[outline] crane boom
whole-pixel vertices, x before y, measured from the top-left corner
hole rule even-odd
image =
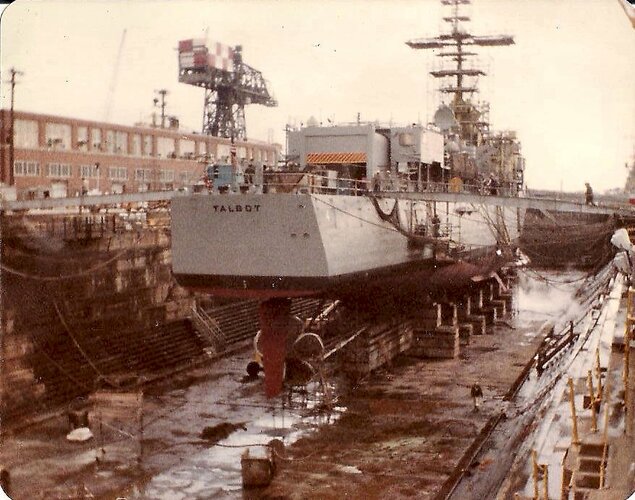
[[[127,29],[124,29],[122,33],[111,80],[109,85],[107,97],[105,104],[104,117],[105,122],[109,121],[112,110],[114,100],[114,96],[118,78],[119,71]]]

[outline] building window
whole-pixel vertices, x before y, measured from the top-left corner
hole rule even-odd
[[[95,165],[81,165],[80,168],[81,177],[86,179],[89,178],[97,178],[99,175],[99,170],[97,166]]]
[[[47,176],[50,177],[71,177],[72,171],[71,165],[65,164],[50,163],[47,165],[48,169]]]
[[[30,120],[16,119],[14,123],[14,146],[20,148],[29,148],[33,149],[39,147],[38,123],[34,120]]]
[[[22,161],[15,161],[14,164],[14,175],[17,176],[24,176],[26,172],[26,162]]]
[[[161,169],[159,173],[159,181],[162,182],[173,182],[175,174],[174,170],[168,169]]]
[[[153,154],[153,136],[151,135],[144,135],[143,138],[143,155],[146,156],[152,156]]]
[[[90,134],[91,132],[91,137],[92,145],[93,149],[99,151],[103,151],[102,138],[102,133],[101,129],[92,128]]]
[[[180,158],[185,159],[193,159],[195,156],[195,141],[187,139],[181,139],[179,143],[179,148]]]
[[[77,126],[77,149],[83,151],[87,151],[88,149],[89,138],[88,135],[88,128],[85,126]]]
[[[24,176],[32,176],[30,177],[40,176],[40,166],[38,162],[30,162],[20,161],[14,163],[14,171],[15,175]]]
[[[113,154],[115,151],[115,134],[113,130],[107,130],[105,136],[105,151],[108,153]]]
[[[217,147],[217,152],[216,156],[219,160],[220,161],[229,161],[230,153],[230,145],[226,144],[218,144]]]
[[[132,134],[131,137],[131,149],[130,154],[134,156],[140,156],[142,155],[141,150],[141,135],[139,134]]]
[[[117,131],[115,134],[115,147],[114,151],[116,154],[127,155],[128,146],[127,148],[128,134],[125,132]]]
[[[109,167],[109,179],[112,180],[127,180],[128,178],[128,172],[126,167]]]
[[[168,158],[175,158],[175,140],[171,138],[162,137],[158,137],[157,142],[157,153],[159,157]]]
[[[53,149],[70,149],[71,145],[71,126],[67,124],[55,123],[46,123],[45,130],[45,137],[46,147]]]
[[[138,181],[145,181],[147,182],[151,180],[151,169],[142,169],[138,168],[136,169],[135,170],[135,180]]]
[[[179,181],[184,184],[189,183],[193,176],[191,172],[187,171],[183,172],[180,172],[179,175]]]

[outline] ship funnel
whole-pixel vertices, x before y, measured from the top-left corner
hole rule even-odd
[[[454,113],[450,107],[446,105],[441,105],[437,110],[434,115],[433,121],[436,126],[443,131],[451,130],[450,129],[457,126],[457,122]]]

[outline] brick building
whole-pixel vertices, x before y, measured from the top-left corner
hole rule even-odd
[[[106,193],[177,189],[198,182],[206,163],[230,158],[231,140],[193,133],[185,133],[177,128],[160,128],[145,126],[129,126],[33,113],[14,111],[14,149],[13,176],[18,198],[75,196],[85,190]],[[239,162],[247,163],[252,162],[270,166],[276,165],[281,145],[249,140],[236,143],[236,154]],[[0,112],[0,183],[10,184],[10,111],[3,108]]]

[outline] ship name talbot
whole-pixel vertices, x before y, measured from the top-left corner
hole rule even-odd
[[[240,213],[241,212],[259,212],[260,206],[259,204],[247,204],[243,205],[239,204],[234,205],[213,205],[215,213],[220,212]]]

